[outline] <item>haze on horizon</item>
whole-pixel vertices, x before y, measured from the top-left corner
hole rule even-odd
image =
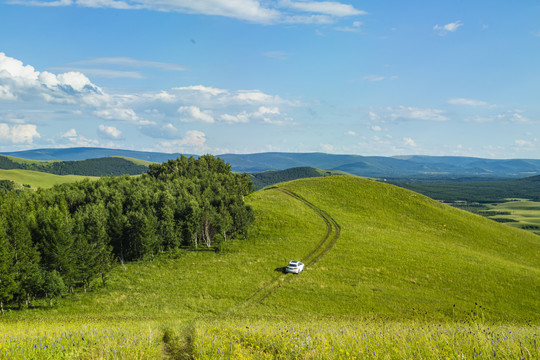
[[[540,110],[538,99],[540,79],[540,3],[529,0],[514,3],[500,0],[457,3],[453,1],[390,1],[236,0],[164,0],[157,5],[150,0],[0,0],[0,152],[62,147],[103,147],[165,152],[205,153],[318,152],[389,156],[418,154],[468,156],[492,158],[539,158]]]

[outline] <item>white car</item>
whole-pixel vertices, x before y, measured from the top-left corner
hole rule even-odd
[[[304,270],[304,265],[302,262],[298,261],[290,261],[288,265],[285,269],[285,272],[288,273],[293,273],[298,274]]]

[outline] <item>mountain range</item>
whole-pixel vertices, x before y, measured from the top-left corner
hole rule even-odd
[[[271,170],[282,170],[295,167],[311,167],[334,171],[342,171],[361,176],[397,178],[404,177],[412,177],[445,178],[452,177],[517,178],[531,176],[540,174],[540,159],[491,159],[471,157],[437,156],[414,155],[389,157],[377,156],[343,155],[320,153],[290,153],[269,152],[252,154],[228,154],[216,155],[231,164],[233,171],[253,173]],[[32,160],[61,160],[66,161],[83,160],[116,156],[128,157],[153,162],[162,162],[179,157],[181,153],[166,153],[100,148],[80,147],[78,148],[41,149],[13,152],[5,152],[1,154]]]

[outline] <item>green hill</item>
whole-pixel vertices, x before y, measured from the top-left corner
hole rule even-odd
[[[73,175],[56,175],[37,171],[27,170],[0,170],[0,180],[7,180],[12,181],[20,187],[27,185],[34,189],[39,188],[49,188],[58,184],[70,183],[87,179],[95,179],[96,177]]]
[[[245,199],[254,209],[256,218],[248,239],[226,242],[223,253],[181,251],[162,256],[151,262],[128,263],[125,267],[118,265],[110,275],[107,286],[89,293],[66,296],[54,309],[8,314],[7,341],[18,335],[32,339],[43,333],[59,333],[68,330],[82,335],[86,358],[96,358],[104,348],[127,351],[123,341],[133,342],[132,351],[149,352],[147,358],[161,354],[163,342],[171,358],[183,352],[195,353],[200,358],[328,358],[337,352],[344,355],[338,358],[384,358],[378,354],[394,354],[393,358],[410,358],[417,354],[439,353],[440,358],[473,358],[475,354],[491,351],[513,358],[525,349],[533,359],[539,353],[537,332],[540,319],[540,238],[536,236],[445,205],[421,195],[392,185],[360,178],[336,176],[298,180],[252,194]],[[301,275],[284,275],[280,270],[292,259],[302,259],[308,267]],[[93,340],[86,344],[85,333]]]
[[[22,159],[9,156],[0,155],[0,169],[7,170],[11,170],[15,169],[36,171],[58,175],[102,176],[137,175],[148,171],[149,162],[140,160],[121,157],[112,157],[92,159],[76,161],[52,161],[30,160]]]
[[[347,176],[352,176],[352,175],[342,171],[330,171],[318,169],[310,167],[297,167],[279,171],[273,170],[249,174],[253,182],[253,189],[259,190],[267,186],[289,181],[306,178],[328,176],[342,175]]]

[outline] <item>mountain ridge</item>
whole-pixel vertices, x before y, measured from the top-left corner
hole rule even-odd
[[[317,152],[309,153],[268,152],[249,154],[226,154],[216,155],[231,165],[233,171],[251,173],[272,170],[283,170],[295,167],[311,167],[333,171],[343,171],[356,175],[372,177],[443,177],[456,176],[506,178],[516,178],[540,175],[540,159],[489,159],[476,157],[415,155],[386,157],[382,156],[370,156],[339,154],[330,154]],[[67,161],[84,160],[108,157],[127,157],[152,162],[163,162],[180,157],[182,153],[170,153],[115,149],[84,147],[76,148],[50,149],[40,149],[12,152],[4,152],[0,154],[34,160],[60,160]]]

